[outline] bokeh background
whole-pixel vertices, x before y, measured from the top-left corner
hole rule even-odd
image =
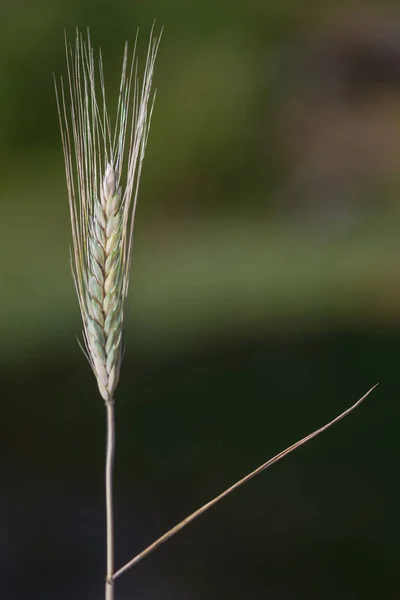
[[[102,47],[109,95],[116,89],[124,40],[133,40],[140,27],[139,53],[143,58],[152,22],[165,27],[155,77],[157,101],[144,170],[136,226],[130,300],[127,312],[127,346],[117,401],[116,508],[117,566],[123,563],[169,527],[269,457],[342,411],[378,381],[382,384],[355,414],[230,497],[117,582],[118,600],[320,599],[399,598],[399,457],[400,260],[400,8],[397,2],[351,3],[274,0],[201,0],[108,0],[1,0],[0,39],[1,278],[0,311],[1,450],[0,519],[0,574],[2,595],[10,600],[96,600],[103,595],[105,530],[103,493],[104,411],[92,374],[76,342],[82,328],[68,263],[69,217],[52,74],[65,74],[64,27],[73,39],[75,26],[90,27],[93,45]]]

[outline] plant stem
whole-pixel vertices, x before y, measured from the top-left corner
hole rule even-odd
[[[114,582],[113,578],[114,570],[114,526],[113,503],[113,477],[115,446],[115,428],[114,399],[106,401],[107,417],[107,445],[106,454],[105,477],[106,507],[107,554],[107,563],[105,591],[105,600],[114,600]]]
[[[114,580],[146,557],[165,542],[224,498],[247,482],[279,461],[295,450],[320,434],[344,418],[363,402],[368,395],[376,388],[378,384],[376,384],[355,403],[328,423],[301,439],[278,454],[251,472],[220,494],[184,519],[160,537],[141,552],[134,557],[122,567],[114,573],[113,578]]]

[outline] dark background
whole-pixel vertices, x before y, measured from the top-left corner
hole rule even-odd
[[[283,0],[123,1],[0,0],[0,199],[1,203],[0,370],[1,393],[0,576],[2,597],[12,600],[96,600],[102,597],[105,556],[103,481],[105,411],[93,377],[75,339],[82,328],[68,263],[69,217],[52,74],[65,74],[64,27],[73,39],[75,26],[90,27],[94,47],[102,46],[109,96],[117,89],[124,40],[133,40],[140,27],[139,53],[143,59],[153,18],[165,29],[154,79],[158,92],[137,213],[130,300],[126,313],[127,346],[117,398],[116,533],[118,567],[183,517],[274,454],[344,410],[379,380],[380,386],[356,413],[231,496],[117,582],[117,600],[318,599],[398,598],[399,417],[400,299],[400,14],[398,3],[318,3]]]

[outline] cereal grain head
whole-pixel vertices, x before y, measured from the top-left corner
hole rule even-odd
[[[56,92],[64,156],[72,231],[71,265],[83,322],[83,334],[86,354],[97,380],[100,393],[106,403],[113,401],[121,366],[124,302],[128,290],[134,220],[140,179],[155,96],[152,92],[153,71],[160,38],[151,36],[143,78],[139,80],[136,53],[136,43],[131,59],[125,46],[115,123],[113,126],[107,106],[105,83],[101,53],[96,67],[89,32],[86,41],[77,30],[74,47],[66,43],[68,81],[67,92],[62,80]]]

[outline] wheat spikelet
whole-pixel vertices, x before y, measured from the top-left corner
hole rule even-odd
[[[95,374],[101,395],[106,402],[111,402],[118,382],[121,360],[124,300],[128,289],[134,218],[140,178],[154,101],[151,93],[154,65],[160,38],[151,36],[142,84],[139,80],[135,49],[130,62],[126,43],[124,53],[115,127],[112,126],[107,106],[102,58],[100,54],[96,78],[94,54],[88,32],[87,41],[77,30],[74,48],[66,43],[68,78],[68,99],[61,79],[60,94],[56,92],[65,164],[72,230],[73,245],[71,253],[71,264],[83,322],[83,334],[87,357]]]

